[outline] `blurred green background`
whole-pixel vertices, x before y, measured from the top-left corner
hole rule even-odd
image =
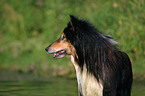
[[[53,55],[48,55],[44,49],[51,43],[60,37],[61,34],[69,19],[69,15],[72,14],[78,17],[89,21],[101,32],[105,34],[112,35],[116,41],[120,42],[119,49],[125,52],[129,55],[132,62],[133,69],[134,73],[134,77],[145,78],[145,18],[145,0],[0,0],[0,70],[4,70],[15,71],[22,73],[33,73],[42,76],[47,76],[49,74],[60,76],[74,76],[75,71],[73,66],[70,61],[70,58],[66,58],[58,59],[57,60],[53,59]]]

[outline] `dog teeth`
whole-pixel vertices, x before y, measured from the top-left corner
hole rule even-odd
[[[60,50],[62,51],[56,51],[58,52],[54,53],[54,58],[59,56],[60,55],[61,55],[67,51],[64,50]]]

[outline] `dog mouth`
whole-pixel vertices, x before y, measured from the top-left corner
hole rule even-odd
[[[54,58],[60,58],[64,57],[67,53],[67,51],[65,50],[60,50],[56,52],[54,52]]]

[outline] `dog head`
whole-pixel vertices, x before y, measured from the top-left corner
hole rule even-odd
[[[59,39],[53,43],[51,44],[46,48],[44,49],[50,54],[54,54],[54,58],[61,58],[65,56],[72,55],[73,46],[72,45],[68,39],[66,37],[64,33],[63,33]]]
[[[74,35],[75,29],[74,25],[73,24],[74,19],[77,19],[73,16],[70,16],[71,19],[70,20],[67,26],[64,30],[60,38],[53,43],[51,44],[47,47],[44,49],[48,52],[46,53],[53,54],[54,54],[54,58],[61,58],[65,56],[74,55],[75,51],[74,47],[71,41],[73,40],[70,41],[70,39],[72,39]]]

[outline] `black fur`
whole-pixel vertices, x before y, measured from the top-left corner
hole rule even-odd
[[[85,63],[88,71],[89,72],[95,76],[98,81],[101,80],[103,83],[103,96],[131,96],[131,89],[133,78],[132,73],[132,69],[130,60],[127,54],[116,49],[112,43],[112,42],[109,41],[110,36],[104,35],[98,31],[95,27],[86,21],[82,20],[79,19],[71,15],[71,19],[67,26],[64,30],[67,40],[69,40],[76,50],[76,54],[78,55],[78,58],[75,58],[82,70]]]

